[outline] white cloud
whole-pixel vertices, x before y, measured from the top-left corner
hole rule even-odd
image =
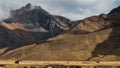
[[[9,11],[12,9],[16,9],[21,7],[27,4],[27,3],[31,3],[35,5],[39,5],[44,9],[45,9],[51,13],[51,14],[60,15],[64,16],[73,20],[83,19],[83,18],[94,15],[97,15],[101,13],[107,13],[111,10],[116,7],[120,4],[120,1],[118,0],[0,0],[0,19],[5,18],[9,16]]]

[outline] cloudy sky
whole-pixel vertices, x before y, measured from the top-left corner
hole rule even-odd
[[[51,14],[64,16],[72,20],[76,20],[85,18],[86,17],[92,16],[93,15],[97,15],[103,13],[107,13],[114,8],[120,5],[120,0],[0,0],[0,19],[2,19],[6,18],[10,15],[9,12],[12,9],[17,9],[27,4],[28,3],[32,3],[33,5],[37,5],[42,7],[44,9],[51,13]]]

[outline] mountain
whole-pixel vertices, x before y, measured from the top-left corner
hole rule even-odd
[[[78,22],[74,22],[74,23],[70,20],[64,17],[55,15],[52,15],[43,9],[39,6],[32,6],[30,3],[25,6],[19,9],[13,10],[11,10],[11,16],[7,19],[4,20],[0,22],[0,48],[2,48],[7,47],[11,49],[12,47],[12,49],[17,47],[26,45],[34,43],[40,43],[48,39],[49,38],[50,38],[65,32],[67,31],[77,23]]]
[[[31,31],[32,30],[40,31],[39,30],[40,26],[41,27],[45,29],[47,31],[51,31],[53,32],[58,31],[56,32],[60,31],[59,32],[64,30],[68,30],[71,26],[72,23],[69,19],[65,18],[66,17],[52,15],[43,9],[39,6],[32,6],[30,3],[25,6],[21,8],[16,10],[12,10],[11,13],[11,17],[9,19],[3,20],[8,23],[16,22],[22,24],[26,25],[25,26],[25,28],[26,28]]]
[[[119,46],[120,38],[120,25],[119,27],[120,21],[120,12],[118,12],[119,10],[113,13],[114,9],[108,14],[102,14],[98,16],[94,16],[83,19],[85,20],[73,21],[75,22],[74,26],[64,33],[61,34],[48,39],[49,40],[44,41],[41,43],[34,43],[30,45],[18,46],[20,47],[12,48],[13,49],[2,48],[0,52],[1,55],[0,56],[1,59],[8,59],[25,60],[62,60],[63,61],[67,60],[71,61],[80,60],[120,60],[120,53],[119,55],[120,49],[120,44]],[[64,17],[59,16],[55,17],[60,19],[59,20],[65,21],[66,22]],[[36,35],[33,36],[35,36],[39,35],[37,32]]]

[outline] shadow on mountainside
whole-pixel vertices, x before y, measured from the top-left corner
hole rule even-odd
[[[97,45],[96,46],[93,52],[92,53],[92,57],[89,58],[88,60],[89,60],[94,57],[98,57],[98,55],[116,55],[120,56],[119,51],[120,53],[120,28],[119,27],[115,27],[115,29],[114,27],[108,39],[105,41]],[[116,52],[117,49],[119,52]]]
[[[31,44],[37,43],[35,44],[37,44],[41,43],[45,41],[49,38],[55,36],[55,34],[51,32],[30,32],[18,29],[12,30],[9,29],[2,26],[0,26],[0,49],[5,48],[9,48],[6,50],[1,54],[0,55],[0,56],[5,53],[11,50],[24,46]]]

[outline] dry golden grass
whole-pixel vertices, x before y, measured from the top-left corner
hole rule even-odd
[[[17,23],[9,23],[1,22],[0,25],[1,25],[11,30],[19,29],[26,30],[24,27],[24,25]]]
[[[24,60],[45,60],[43,61],[48,60],[63,61],[67,60],[71,61],[80,60],[87,60],[90,56],[91,58],[91,60],[103,60],[101,59],[108,60],[118,60],[119,56],[115,56],[118,54],[113,53],[113,54],[112,56],[109,52],[108,55],[102,55],[100,52],[103,52],[104,54],[104,50],[106,52],[105,48],[104,47],[100,50],[96,50],[96,53],[94,53],[96,48],[99,44],[104,42],[109,39],[112,40],[116,40],[118,39],[114,38],[115,35],[119,35],[120,28],[117,28],[116,33],[119,33],[111,36],[113,37],[111,38],[110,39],[111,34],[115,31],[113,31],[114,29],[113,28],[109,28],[109,29],[102,30],[97,32],[86,34],[81,35],[77,34],[75,34],[71,32],[66,33],[53,38],[52,38],[41,44],[31,45],[21,47],[14,50],[12,50],[8,52],[1,56],[1,59],[7,59]],[[111,42],[112,44],[111,40],[108,45],[108,47],[110,43],[111,44],[108,50],[109,50],[113,49],[111,48],[110,47],[114,46],[115,42],[114,41],[112,45]],[[95,57],[94,54],[95,54],[98,53]],[[104,58],[101,58],[101,56],[104,56]],[[100,53],[100,55],[98,54]],[[114,53],[114,50],[113,51]]]

